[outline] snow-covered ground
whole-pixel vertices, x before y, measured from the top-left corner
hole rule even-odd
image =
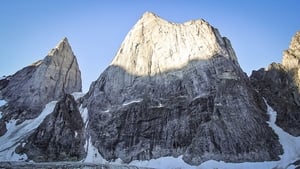
[[[84,161],[82,161],[88,163],[101,164],[107,164],[108,162],[102,157],[97,148],[93,146],[90,139],[87,140],[89,141],[87,141],[85,146],[87,149],[86,148],[87,155]]]
[[[15,153],[14,154],[15,149],[19,144],[22,139],[28,135],[42,123],[46,116],[52,112],[57,102],[56,101],[52,101],[46,105],[44,109],[38,117],[34,119],[27,120],[22,123],[18,125],[16,125],[16,120],[10,120],[10,121],[6,123],[7,132],[2,136],[0,138],[0,161],[9,161],[24,160],[28,157],[24,156],[21,156]]]
[[[275,168],[282,169],[295,169],[296,166],[292,165],[291,164],[300,158],[300,137],[295,137],[287,133],[275,124],[277,114],[268,104],[268,113],[270,116],[269,125],[275,132],[279,136],[279,140],[282,145],[284,150],[284,154],[280,156],[282,158],[278,161],[255,162],[233,163],[228,163],[221,161],[210,160],[203,163],[199,166],[193,166],[189,165],[182,160],[182,155],[177,158],[171,157],[164,157],[147,161],[134,161],[129,164],[142,167],[151,167],[161,169],[271,169]]]

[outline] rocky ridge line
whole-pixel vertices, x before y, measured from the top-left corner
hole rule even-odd
[[[231,60],[236,64],[238,64],[237,58],[234,51],[231,46],[230,41],[226,38],[221,36],[218,30],[209,25],[205,20],[194,20],[180,24],[172,23],[162,19],[153,13],[146,12],[127,35],[111,65],[117,66],[121,67],[131,74],[141,76],[148,75],[152,76],[174,70],[179,70],[188,65],[191,61],[208,60],[214,56],[221,55]]]
[[[261,94],[278,114],[276,121],[276,124],[282,128],[286,131],[294,136],[300,136],[300,71],[300,32],[297,32],[291,41],[290,45],[288,49],[284,51],[283,55],[282,64],[278,63],[273,63],[268,66],[268,68],[264,69],[263,68],[257,71],[253,71],[250,78],[252,84]]]

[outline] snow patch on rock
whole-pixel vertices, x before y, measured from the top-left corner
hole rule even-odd
[[[128,102],[123,103],[123,106],[126,106],[134,103],[138,103],[144,100],[142,99],[135,99],[137,100],[133,100]]]
[[[6,104],[7,102],[4,100],[0,100],[0,107]],[[0,110],[0,120],[2,117],[2,112]],[[0,78],[0,80],[1,80],[1,79]]]
[[[16,125],[16,120],[10,120],[10,121],[6,123],[7,132],[1,137],[0,138],[0,161],[1,161],[24,160],[28,158],[23,155],[18,155],[15,153],[15,149],[21,141],[39,126],[46,117],[48,115],[53,112],[55,106],[57,102],[58,101],[53,101],[47,104],[42,112],[37,118],[24,121],[23,123]]]
[[[82,108],[84,107],[80,106],[79,110],[83,121],[85,125],[85,129],[87,127],[88,117],[88,109],[86,108]]]

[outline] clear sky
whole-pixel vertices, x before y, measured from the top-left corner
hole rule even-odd
[[[175,0],[106,0],[0,0],[0,76],[13,74],[18,70],[36,61],[44,58],[47,54],[63,37],[67,37],[78,60],[82,74],[83,84],[83,91],[87,91],[91,82],[96,80],[100,74],[111,62],[126,35],[145,11],[154,12],[159,16],[172,22],[180,23],[191,20],[203,18],[220,31],[221,35],[229,38],[238,57],[239,62],[243,70],[249,75],[252,70],[265,67],[272,62],[281,62],[283,50],[288,48],[291,38],[300,28],[300,0],[294,0]]]

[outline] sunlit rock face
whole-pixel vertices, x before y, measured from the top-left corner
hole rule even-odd
[[[127,35],[111,65],[118,66],[124,69],[129,73],[133,75],[142,76],[148,75],[151,76],[159,74],[176,69],[180,69],[188,65],[192,61],[206,60],[210,59],[214,56],[221,55],[237,64],[237,59],[228,39],[221,37],[217,29],[213,28],[205,20],[197,20],[191,21],[181,24],[172,23],[164,20],[152,13],[146,12]]]
[[[300,31],[295,34],[295,35],[292,39],[289,48],[285,51],[284,52],[283,58],[282,60],[282,64],[288,69],[299,68],[300,52]]]
[[[221,37],[217,30],[201,19],[180,24],[170,23],[151,13],[145,13],[128,34],[111,64],[91,86],[84,100],[83,106],[88,108],[89,117],[88,128],[88,134],[91,138],[92,143],[107,160],[121,158],[125,163],[136,159],[143,160],[157,158],[165,156],[176,156],[183,155],[183,159],[190,164],[199,164],[204,161],[211,159],[235,162],[277,160],[282,152],[277,136],[267,124],[268,117],[266,113],[266,106],[262,98],[252,89],[247,76],[241,69],[228,39]]]
[[[295,36],[292,39],[289,48],[283,53],[283,57],[282,64],[278,63],[273,63],[269,65],[267,69],[261,69],[257,71],[253,71],[251,77],[251,81],[253,85],[262,95],[274,109],[278,112],[276,123],[278,125],[286,131],[291,134],[295,136],[300,136],[300,63],[300,32],[297,32]]]
[[[22,120],[33,118],[39,115],[45,104],[53,100],[56,100],[60,98],[66,93],[71,93],[81,91],[81,75],[76,58],[66,38],[65,38],[53,49],[52,49],[44,59],[24,68],[13,75],[0,80],[0,99],[4,99],[9,102],[7,108],[2,112],[9,112],[10,118]]]

